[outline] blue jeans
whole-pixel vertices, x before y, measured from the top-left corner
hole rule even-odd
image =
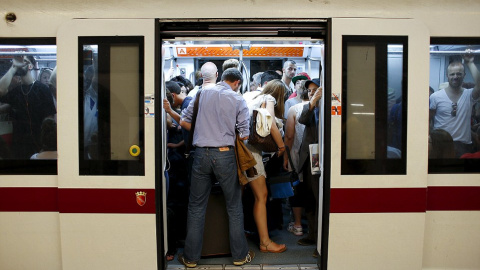
[[[189,261],[196,261],[200,260],[202,248],[205,219],[207,205],[212,185],[213,176],[219,182],[225,197],[229,221],[229,234],[230,246],[233,259],[243,259],[247,256],[248,250],[248,246],[244,231],[243,211],[241,193],[241,187],[238,180],[235,152],[233,147],[229,147],[229,151],[220,151],[219,148],[206,148],[196,147],[192,169],[192,175],[188,208],[187,227],[187,234],[185,242],[184,257]],[[215,239],[207,239],[210,241],[215,241]]]

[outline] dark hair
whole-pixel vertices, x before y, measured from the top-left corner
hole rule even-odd
[[[173,97],[171,93],[167,88],[166,91],[166,97],[168,101],[169,102],[171,107],[173,107]]]
[[[170,93],[180,94],[181,92],[181,88],[177,82],[170,81],[166,81],[168,82],[165,82],[166,89],[169,90]]]
[[[301,83],[301,85],[299,89],[299,91],[297,91],[297,95],[299,95],[300,99],[304,100],[308,100],[309,99],[308,92],[308,88],[307,90],[305,86],[306,80],[303,80]]]
[[[441,159],[454,158],[455,156],[454,145],[452,136],[446,131],[442,129],[435,129],[430,133],[430,137],[432,144],[431,151],[429,151],[429,159]]]
[[[242,75],[238,69],[234,68],[227,68],[223,73],[221,79],[222,81],[235,82],[239,80],[240,80],[240,83],[242,83]]]
[[[42,151],[56,151],[57,149],[57,125],[54,119],[50,118],[45,118],[42,123],[41,130],[41,135]]]
[[[263,73],[261,76],[261,88],[267,82],[271,81],[275,79],[281,79],[281,77],[276,71],[272,70],[268,70],[264,72]]]
[[[175,76],[169,81],[179,82],[183,84],[183,86],[185,86],[187,90],[187,92],[193,89],[194,87],[190,80],[187,79],[182,76]]]
[[[26,55],[25,57],[29,60],[34,67],[36,66],[36,61],[34,57],[32,56],[34,55]]]

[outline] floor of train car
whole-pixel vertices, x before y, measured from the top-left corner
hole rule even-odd
[[[263,253],[259,251],[258,243],[249,237],[248,242],[250,250],[255,251],[255,257],[252,263],[247,264],[242,268],[255,269],[286,269],[293,270],[318,269],[317,263],[318,259],[313,257],[315,246],[300,246],[296,242],[304,236],[296,236],[286,230],[290,219],[289,207],[284,202],[283,207],[283,223],[284,225],[282,230],[277,229],[270,231],[270,236],[272,240],[278,243],[285,243],[288,249],[283,253],[278,254],[274,253]],[[239,267],[233,266],[231,257],[227,256],[219,257],[202,257],[196,268],[209,269],[221,269],[234,268],[239,269]],[[183,265],[178,262],[177,258],[178,254],[183,253],[183,249],[180,247],[173,261],[168,262],[167,269],[171,270],[180,269],[186,269]],[[306,230],[306,221],[304,218],[302,221],[305,232]]]

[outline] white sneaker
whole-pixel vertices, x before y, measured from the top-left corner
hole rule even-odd
[[[293,234],[297,236],[301,236],[303,235],[303,231],[302,226],[296,226],[295,227],[294,222],[290,222],[288,226],[288,231],[293,233]]]

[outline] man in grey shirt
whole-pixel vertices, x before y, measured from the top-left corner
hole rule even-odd
[[[229,68],[222,74],[222,82],[204,87],[199,97],[198,110],[192,144],[196,147],[192,169],[192,174],[187,221],[187,234],[185,242],[184,254],[179,255],[178,260],[187,267],[196,267],[201,255],[206,208],[212,185],[212,178],[216,179],[220,184],[225,196],[229,221],[229,232],[230,246],[234,265],[240,266],[251,261],[255,254],[249,250],[244,231],[244,224],[241,194],[241,187],[237,178],[236,161],[234,147],[237,129],[243,141],[249,137],[249,112],[245,100],[235,92],[242,83],[242,75],[236,68]],[[180,126],[190,130],[195,100],[192,100],[187,108],[183,111]]]

